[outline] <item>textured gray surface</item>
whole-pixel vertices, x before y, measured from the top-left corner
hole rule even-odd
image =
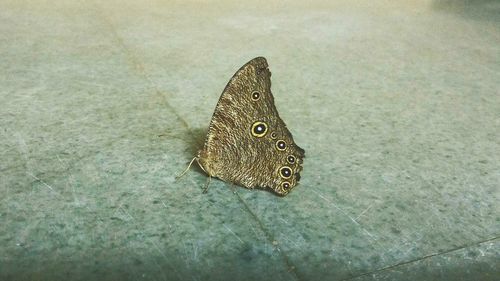
[[[1,1],[0,6],[0,225],[0,280],[100,279],[105,280],[401,280],[493,280],[500,272],[500,163],[500,30],[498,1],[431,2],[411,1],[403,5],[388,2],[354,1],[317,2],[310,4],[259,2],[251,7],[224,1],[208,3],[151,1],[136,3],[131,1],[70,3],[63,1]],[[301,184],[284,199],[263,191],[251,191],[214,180],[207,195],[200,192],[207,177],[195,168],[177,183],[173,177],[184,169],[202,141],[217,99],[229,78],[243,63],[256,56],[265,56],[270,64],[275,100],[280,114],[306,154]]]

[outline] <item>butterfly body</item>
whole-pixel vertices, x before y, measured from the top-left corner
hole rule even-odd
[[[202,168],[209,176],[218,178],[224,181],[234,183],[251,189],[260,188],[270,189],[279,195],[286,195],[299,181],[304,150],[296,145],[291,134],[277,112],[271,90],[270,73],[266,59],[261,56],[252,60],[239,69],[227,84],[219,100],[214,112],[203,148],[198,152],[197,161]]]

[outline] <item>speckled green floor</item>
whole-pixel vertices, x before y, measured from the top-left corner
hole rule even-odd
[[[390,4],[398,1],[328,1],[305,4],[264,0],[250,7],[228,1],[201,2],[139,1],[32,1],[2,0],[0,8],[0,280],[422,280],[495,280],[500,274],[500,26],[498,1],[463,1],[457,5],[447,1],[399,1],[407,4]],[[186,167],[203,138],[216,102],[227,81],[240,66],[255,56],[266,56],[272,72],[273,90],[278,110],[307,156],[300,186],[284,199],[263,191],[250,191],[213,179],[208,195],[200,192],[207,177],[196,167],[178,182],[174,177]]]

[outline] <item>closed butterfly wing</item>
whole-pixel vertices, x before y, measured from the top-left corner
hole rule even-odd
[[[204,146],[198,153],[197,158],[199,164],[208,175],[249,188],[268,188],[280,195],[286,195],[299,181],[302,161],[304,156],[304,150],[294,143],[292,135],[279,115],[276,109],[271,91],[270,73],[266,59],[261,56],[252,60],[239,69],[227,84],[219,100],[212,117]]]

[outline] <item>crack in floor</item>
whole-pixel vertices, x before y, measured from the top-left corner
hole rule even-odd
[[[434,257],[446,254],[465,249],[471,247],[494,241],[500,239],[500,235],[484,240],[472,243],[467,244],[437,253],[428,254],[408,261],[402,262],[392,265],[381,268],[367,272],[354,276],[347,278],[339,280],[341,281],[345,281],[357,279],[357,278],[377,273],[379,273],[410,264]]]
[[[263,223],[253,211],[243,198],[237,192],[233,192],[241,203],[245,206],[246,209],[254,219],[258,223],[260,228],[264,233],[269,243],[275,246],[286,266],[295,278],[295,279],[299,281],[304,279],[300,277],[297,271],[297,267],[291,262],[289,258],[279,245],[279,241],[277,241],[272,233],[267,229]]]
[[[115,27],[111,21],[105,15],[99,7],[99,4],[93,2],[90,6],[93,6],[94,11],[102,20],[108,27],[109,32],[116,43],[116,45],[120,46],[122,50],[131,64],[135,66],[134,69],[149,85],[154,91],[157,96],[161,101],[168,109],[169,111],[173,113],[184,127],[191,133],[191,128],[187,122],[175,109],[168,101],[164,92],[160,91],[156,85],[146,72],[144,64],[137,57],[127,46],[123,40],[118,34]]]

